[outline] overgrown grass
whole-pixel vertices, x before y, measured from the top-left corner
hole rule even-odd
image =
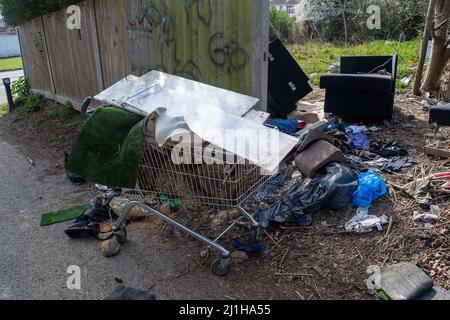
[[[307,75],[316,74],[311,80],[315,85],[319,84],[320,76],[327,73],[330,65],[340,61],[340,56],[354,55],[358,56],[371,55],[392,55],[397,52],[399,56],[398,75],[398,80],[411,76],[411,68],[416,67],[420,45],[420,38],[414,40],[402,42],[389,42],[382,40],[370,42],[354,46],[338,46],[330,44],[310,42],[305,44],[292,46],[289,48],[291,53]],[[402,85],[400,81],[396,82],[399,89],[405,89]]]
[[[30,94],[26,99],[24,103],[20,108],[21,112],[24,113],[29,114],[40,111],[42,106],[43,105],[45,101],[45,97],[44,96],[40,94],[34,93],[35,94]]]
[[[77,111],[73,107],[71,102],[67,101],[64,105],[58,105],[54,107],[48,111],[48,115],[51,117],[65,122],[65,127],[68,129],[73,129],[71,128],[80,129],[85,121]]]
[[[4,103],[5,104],[0,104],[0,117],[1,117],[9,113],[9,109],[8,104]]]
[[[21,57],[15,57],[13,58],[8,58],[0,59],[0,71],[5,71],[22,69],[23,68],[22,61]]]
[[[74,109],[72,104],[68,101],[63,105],[58,105],[50,110],[48,113],[50,117],[55,118],[61,120],[68,120],[74,118],[77,114],[77,113]]]

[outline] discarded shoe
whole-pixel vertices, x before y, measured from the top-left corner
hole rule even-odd
[[[103,240],[109,236],[103,235],[99,236],[102,231],[104,231],[101,226],[106,222],[110,222],[111,218],[116,220],[117,216],[112,212],[110,216],[110,208],[108,204],[104,205],[101,197],[97,197],[92,200],[90,206],[80,218],[76,219],[70,227],[65,230],[66,235],[72,238],[79,238],[89,236],[97,237]]]

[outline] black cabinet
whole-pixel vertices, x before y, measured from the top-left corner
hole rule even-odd
[[[289,52],[280,40],[276,39],[270,44],[268,61],[269,59],[268,98],[268,109],[272,116],[283,118],[296,109],[295,105],[298,101],[306,96],[313,91],[309,79]]]

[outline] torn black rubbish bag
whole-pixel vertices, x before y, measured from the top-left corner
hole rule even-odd
[[[270,226],[278,226],[289,219],[296,219],[301,226],[307,226],[312,224],[312,213],[323,208],[328,208],[334,210],[338,210],[344,208],[351,201],[353,192],[355,191],[358,185],[356,177],[352,173],[350,168],[339,163],[331,163],[318,173],[306,190],[302,190],[299,183],[294,184],[281,199],[268,208],[265,209],[259,208],[256,213],[256,218],[262,227],[266,228]]]
[[[274,176],[264,185],[262,186],[256,195],[256,200],[259,201],[270,201],[274,198],[276,193],[279,189],[285,183],[286,179],[286,178],[282,172],[280,171]]]

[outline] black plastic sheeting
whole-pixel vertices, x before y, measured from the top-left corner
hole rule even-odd
[[[312,224],[312,212],[325,208],[333,210],[343,209],[351,202],[352,196],[358,185],[357,179],[353,174],[350,168],[339,163],[332,163],[327,166],[315,177],[306,190],[301,190],[301,186],[299,182],[292,186],[281,199],[266,209],[259,208],[256,213],[256,218],[262,227],[266,228],[270,226],[278,226],[289,219],[295,219],[302,226],[307,226]]]

